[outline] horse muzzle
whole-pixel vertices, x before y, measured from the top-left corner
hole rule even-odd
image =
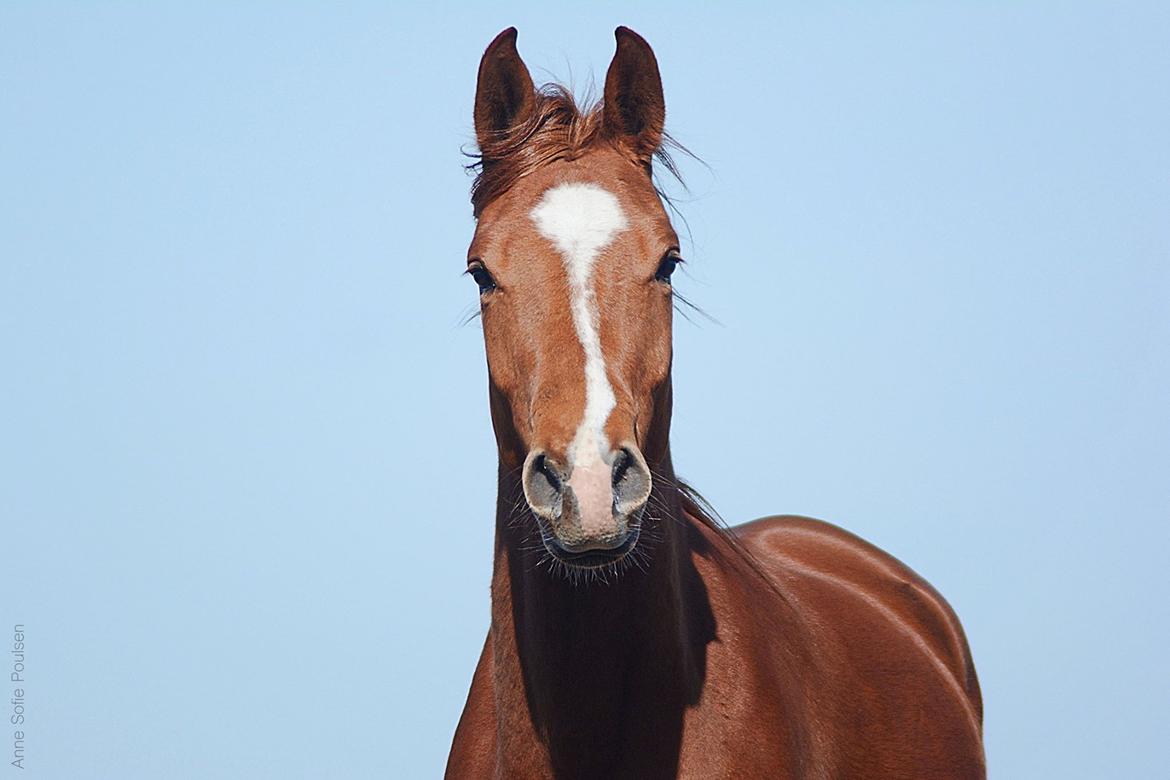
[[[552,556],[566,565],[583,568],[599,567],[618,561],[633,549],[638,540],[643,513],[651,492],[652,478],[644,458],[635,446],[629,445],[608,452],[589,463],[568,465],[543,449],[532,449],[525,461],[522,480],[525,497],[540,526],[543,543]]]

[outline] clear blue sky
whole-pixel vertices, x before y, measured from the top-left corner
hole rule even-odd
[[[404,11],[385,5],[237,9],[6,3],[0,10],[0,630],[6,658],[12,622],[27,626],[27,778],[425,778],[439,775],[487,625],[495,471],[480,330],[458,324],[476,292],[460,274],[473,226],[459,147],[470,142],[475,69],[484,44],[512,23],[534,75],[599,81],[612,53],[614,25],[630,24],[655,46],[665,80],[669,129],[711,166],[685,165],[694,192],[680,201],[693,235],[679,287],[723,323],[677,327],[674,461],[732,523],[783,511],[830,519],[885,547],[934,582],[964,619],[984,689],[989,763],[994,778],[1144,778],[1163,772],[1170,694],[1170,19],[1165,3],[773,4],[524,6],[507,2]]]

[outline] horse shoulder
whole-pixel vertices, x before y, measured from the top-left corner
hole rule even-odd
[[[782,516],[762,519],[731,530],[765,570],[807,626],[816,628],[828,666],[808,670],[816,685],[836,702],[835,743],[855,741],[855,750],[845,750],[841,757],[850,775],[984,777],[981,693],[963,628],[951,607],[927,581],[889,554],[835,525],[804,517]]]
[[[860,598],[911,628],[947,667],[964,688],[981,718],[981,697],[968,645],[959,619],[947,601],[926,580],[893,556],[846,530],[827,522],[801,516],[772,516],[734,528],[733,532],[782,587],[794,586],[798,596],[801,589],[823,587],[826,581],[851,590]]]

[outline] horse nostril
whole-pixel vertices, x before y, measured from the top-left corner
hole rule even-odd
[[[551,487],[558,491],[562,489],[561,479],[559,474],[550,464],[547,458],[544,454],[540,454],[533,460],[533,468],[538,472],[545,477]]]
[[[614,462],[612,472],[612,484],[616,491],[626,474],[633,459],[628,450],[623,447],[616,456]]]
[[[559,515],[563,496],[563,479],[555,463],[540,452],[530,455],[524,470],[523,479],[523,488],[525,496],[533,511],[550,519]]]
[[[615,505],[619,512],[627,512],[634,511],[648,500],[651,486],[651,476],[643,458],[628,448],[623,447],[615,456],[612,471],[612,481]]]

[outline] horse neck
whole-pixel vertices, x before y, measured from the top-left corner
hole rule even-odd
[[[601,772],[606,762],[618,760],[598,747],[628,744],[631,728],[647,733],[646,739],[661,741],[661,755],[676,755],[685,704],[695,701],[701,687],[710,610],[690,559],[690,538],[668,455],[655,471],[656,490],[644,520],[643,541],[649,558],[604,581],[573,583],[541,562],[545,554],[531,518],[515,519],[513,498],[520,495],[516,478],[501,471],[497,521],[496,557],[492,588],[492,640],[497,714],[501,740],[510,747],[502,755],[523,756],[523,741],[549,765],[573,768],[572,775],[590,766]],[[656,753],[652,749],[642,755],[648,761]]]

